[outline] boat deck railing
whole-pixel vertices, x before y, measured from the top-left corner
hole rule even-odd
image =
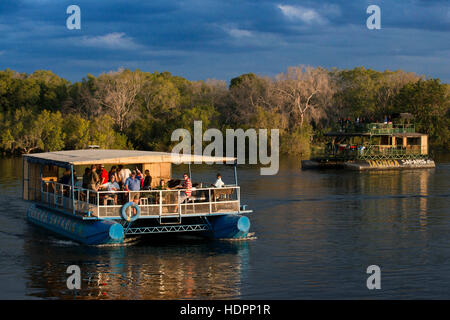
[[[413,124],[397,124],[387,123],[389,124],[381,123],[370,123],[367,128],[368,132],[373,135],[387,135],[403,133],[414,133],[415,131],[415,125]]]
[[[415,133],[415,124],[404,124],[382,123],[345,123],[340,126],[339,125],[335,128],[338,132],[347,133],[357,133],[375,135],[388,135],[404,133]]]
[[[418,145],[398,146],[374,145],[370,145],[362,150],[358,150],[357,157],[358,160],[367,160],[390,159],[415,159],[425,157],[427,157],[426,152],[426,147]]]
[[[393,159],[412,159],[425,158],[429,155],[425,154],[427,150],[425,146],[417,145],[400,146],[382,145],[368,145],[363,147],[356,145],[346,145],[348,147],[335,149],[334,150],[326,149],[322,157],[330,161],[341,161],[364,160]]]
[[[234,213],[240,210],[240,186],[226,186],[222,188],[192,188],[192,192],[191,196],[181,203],[180,198],[186,189],[125,191],[98,191],[77,187],[71,188],[73,186],[52,181],[42,181],[41,196],[41,202],[49,206],[64,210],[70,213],[74,211],[78,215],[101,218],[121,218],[121,212],[122,208],[125,203],[135,201],[139,206],[141,210],[140,216],[151,218],[190,215],[202,215]]]

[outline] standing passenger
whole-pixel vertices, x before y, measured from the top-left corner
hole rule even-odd
[[[140,171],[138,170],[134,170],[130,173],[132,174],[127,178],[125,182],[124,187],[126,191],[140,191],[142,175]],[[136,195],[139,199],[139,192],[130,192],[129,202],[130,201],[136,198]]]
[[[126,168],[123,167],[123,165],[119,165],[118,167],[119,173],[118,172],[119,181],[119,185],[123,188],[126,181],[131,174],[131,173],[130,169]]]
[[[95,165],[92,165],[91,168],[91,172],[89,178],[89,186],[88,184],[89,189],[91,189],[97,191],[98,187],[100,183],[100,179],[96,171],[97,169]]]
[[[187,173],[184,174],[184,179],[183,186],[182,186],[185,190],[185,191],[180,193],[180,198],[179,203],[181,203],[183,202],[191,196],[192,192],[192,183],[190,179],[189,178]]]
[[[142,189],[145,190],[150,190],[151,188],[152,178],[150,174],[149,170],[145,170],[145,177],[143,181]]]
[[[186,190],[181,192],[180,193],[180,194],[177,205],[176,204],[175,211],[173,212],[178,212],[178,206],[182,203],[190,198],[192,193],[192,184],[186,172],[184,175],[184,180],[183,184],[181,188],[183,188]],[[180,187],[176,187],[176,189],[180,189]]]
[[[105,169],[103,164],[100,164],[99,167],[99,171],[100,183],[101,185],[106,184],[109,180],[109,176],[108,172]]]
[[[83,174],[82,187],[82,188],[87,189],[89,185],[90,177],[90,170],[87,166],[85,169],[85,173]]]

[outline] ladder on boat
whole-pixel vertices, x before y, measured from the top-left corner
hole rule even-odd
[[[179,214],[174,217],[175,216],[165,217],[160,215],[159,218],[159,224],[162,225],[170,225],[181,224],[181,214]]]
[[[182,223],[181,210],[182,204],[180,204],[177,211],[172,213],[163,213],[162,211],[162,207],[160,207],[159,222],[160,225],[178,225]]]

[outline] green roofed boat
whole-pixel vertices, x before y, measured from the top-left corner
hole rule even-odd
[[[435,162],[430,158],[428,148],[428,135],[416,132],[414,124],[407,123],[407,121],[376,123],[362,123],[358,121],[354,123],[348,121],[341,123],[339,127],[325,135],[328,141],[325,146],[322,154],[309,160],[302,160],[302,169],[343,168],[343,169],[360,170],[411,169],[426,168],[435,168]],[[401,119],[410,118],[407,114],[401,114]]]

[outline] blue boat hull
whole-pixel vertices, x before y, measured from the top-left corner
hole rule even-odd
[[[247,237],[250,227],[250,222],[249,218],[245,216],[233,215],[222,215],[224,216],[211,217],[209,220],[212,230],[204,233],[204,235],[210,238],[217,239],[238,239]]]
[[[59,235],[81,243],[87,245],[93,245],[117,243],[123,243],[124,237],[124,231],[122,225],[116,222],[107,220],[84,220],[51,210],[51,209],[40,207],[33,205],[27,210],[27,220],[32,223],[55,233]]]

